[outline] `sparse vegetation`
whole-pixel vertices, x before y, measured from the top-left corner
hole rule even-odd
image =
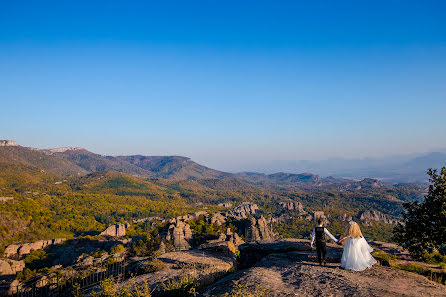
[[[102,281],[100,287],[100,292],[98,293],[94,292],[90,295],[93,297],[152,297],[150,289],[146,282],[142,285],[136,285],[131,289],[127,288],[123,288],[119,289],[112,279],[107,279]]]
[[[231,292],[225,294],[224,297],[266,297],[268,292],[266,288],[262,288],[258,285],[254,287],[250,287],[247,283],[240,283],[240,281],[234,279],[233,283],[234,289],[233,288]]]
[[[179,278],[167,280],[161,283],[161,288],[164,296],[169,297],[180,297],[187,296],[193,292],[198,285],[198,279],[192,274],[187,274]]]
[[[151,259],[153,260],[146,261],[142,263],[142,264],[138,266],[138,272],[142,274],[155,272],[158,271],[162,270],[166,268],[166,264],[160,260],[156,259]]]

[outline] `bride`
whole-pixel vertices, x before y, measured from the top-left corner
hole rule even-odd
[[[341,267],[347,270],[362,271],[374,265],[377,262],[370,253],[374,250],[372,249],[364,238],[362,234],[358,224],[356,222],[350,221],[345,235],[341,237],[339,241],[347,240],[344,249],[341,261]]]

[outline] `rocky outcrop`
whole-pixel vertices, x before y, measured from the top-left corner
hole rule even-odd
[[[378,211],[373,210],[375,211],[364,211],[360,213],[360,220],[364,225],[371,226],[371,222],[373,221],[380,222],[388,224],[394,224],[398,222],[395,220],[388,219],[386,215]]]
[[[328,219],[324,213],[323,211],[316,211],[306,217],[307,220],[313,220],[317,222],[320,219],[322,219],[325,225],[329,223]]]
[[[46,152],[50,154],[55,153],[63,153],[69,151],[74,151],[83,150],[87,151],[86,150],[85,148],[77,147],[62,147],[58,148],[54,148],[45,150]]]
[[[342,221],[344,221],[348,222],[353,220],[352,216],[350,216],[345,213],[340,217]]]
[[[177,219],[169,225],[166,236],[164,240],[171,241],[176,250],[187,250],[191,248],[192,238],[192,231],[189,224],[183,222],[183,221]]]
[[[166,296],[161,292],[162,288],[161,283],[175,280],[177,281],[181,278],[189,275],[193,275],[197,281],[197,285],[201,287],[212,284],[229,273],[235,270],[237,263],[234,255],[217,254],[213,252],[205,250],[192,250],[188,251],[180,251],[167,253],[157,258],[158,260],[163,262],[164,266],[162,270],[135,276],[119,283],[119,287],[131,289],[135,284],[142,285],[147,284],[150,288],[153,297],[162,296]]]
[[[22,271],[25,267],[25,263],[22,261],[17,261],[9,259],[0,259],[0,275],[14,275],[18,272]]]
[[[237,233],[232,232],[230,228],[227,228],[225,236],[225,241],[228,241],[233,243],[236,247],[240,245],[245,243]]]
[[[289,202],[281,202],[279,203],[283,210],[291,211],[295,211],[299,213],[300,214],[304,214],[306,213],[303,208],[302,204],[299,202],[291,201],[287,201]]]
[[[260,212],[260,210],[256,204],[248,202],[244,202],[240,204],[240,205],[229,211],[228,211],[226,215],[235,219],[242,220],[240,219],[245,219],[252,215],[254,215],[259,212]]]
[[[0,140],[0,147],[18,146],[20,145],[16,142],[17,141],[12,140]]]
[[[6,247],[4,254],[6,257],[10,257],[16,255],[23,256],[28,254],[33,250],[38,250],[43,249],[51,245],[58,244],[59,244],[65,241],[65,238],[58,238],[54,239],[46,240],[41,240],[31,243],[26,243],[22,245],[10,245]]]
[[[252,242],[262,240],[267,240],[272,239],[274,238],[274,234],[263,216],[262,215],[259,219],[251,218],[246,226],[245,231],[245,236],[246,242]]]
[[[370,178],[366,178],[357,183],[361,186],[358,188],[367,189],[376,189],[384,187],[380,180]]]
[[[393,297],[402,296],[446,296],[446,286],[430,281],[425,277],[409,272],[377,265],[361,272],[349,271],[340,268],[339,258],[343,250],[331,244],[326,250],[331,260],[325,268],[315,264],[315,251],[309,250],[309,241],[293,242],[282,242],[262,243],[254,245],[240,245],[240,256],[243,260],[245,252],[251,255],[265,255],[259,260],[251,261],[249,268],[243,269],[222,279],[204,290],[202,296],[208,297],[232,296],[231,292],[237,285],[232,281],[237,280],[239,286],[247,286],[248,291],[253,292],[258,288],[266,291],[262,296],[280,297],[285,296],[385,296]],[[295,251],[289,252],[289,248]]]
[[[233,206],[232,203],[228,202],[224,202],[226,203],[219,203],[218,206],[222,207],[229,208]]]
[[[13,200],[15,198],[13,197],[0,197],[0,202],[6,202],[10,200]]]
[[[119,223],[110,226],[99,235],[103,236],[120,237],[122,237],[126,235],[126,228],[130,227],[129,226],[129,224],[125,224]]]
[[[219,213],[212,213],[214,214],[210,215],[209,220],[208,220],[210,224],[214,224],[214,223],[218,225],[219,226],[223,225],[226,221],[226,217],[223,214]]]
[[[235,254],[236,250],[235,246],[232,242],[228,241],[220,241],[218,242],[213,242],[205,243],[199,246],[200,251],[201,250],[206,250],[227,255],[231,255]]]

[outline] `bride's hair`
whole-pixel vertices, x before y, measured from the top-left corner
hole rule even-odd
[[[356,222],[350,221],[348,226],[347,228],[346,237],[350,237],[355,238],[363,237],[362,233],[359,226]]]

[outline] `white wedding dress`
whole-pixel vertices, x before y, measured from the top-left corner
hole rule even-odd
[[[342,257],[341,262],[341,267],[347,270],[362,271],[378,262],[372,257],[371,253],[373,249],[362,236],[358,238],[349,238],[344,248]]]

